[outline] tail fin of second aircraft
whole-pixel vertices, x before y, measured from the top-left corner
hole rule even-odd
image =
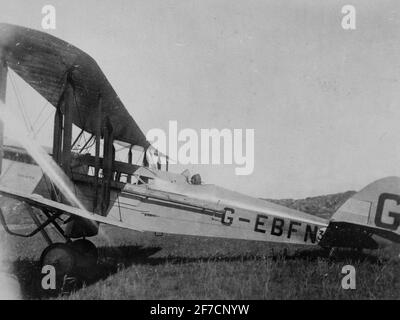
[[[320,243],[323,246],[367,248],[378,248],[378,243],[376,240],[381,238],[396,242],[400,242],[400,177],[388,177],[375,181],[367,186],[347,200],[335,213],[332,217],[329,225]]]

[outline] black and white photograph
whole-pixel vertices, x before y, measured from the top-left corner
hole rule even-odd
[[[141,307],[149,317],[246,316],[255,309],[250,300],[400,300],[400,2],[393,0],[320,1],[316,0],[149,0],[0,0],[0,300],[152,300]]]

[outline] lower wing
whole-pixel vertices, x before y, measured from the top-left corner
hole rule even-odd
[[[78,216],[90,220],[111,225],[123,228],[131,229],[137,231],[143,231],[136,228],[125,223],[112,218],[105,217],[100,215],[89,212],[86,210],[70,206],[65,204],[50,200],[38,195],[33,194],[29,195],[17,192],[13,190],[0,186],[0,195],[4,196],[24,202],[30,205],[39,209],[44,209],[56,213],[61,213],[69,215]]]

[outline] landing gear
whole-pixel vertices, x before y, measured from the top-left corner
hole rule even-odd
[[[40,260],[42,266],[47,265],[51,265],[55,267],[57,280],[63,280],[67,276],[89,278],[97,262],[98,254],[96,246],[88,240],[84,239],[80,239],[75,241],[67,243],[56,243],[52,244],[45,249],[42,254]]]
[[[70,244],[71,247],[74,251],[77,258],[76,265],[77,271],[81,274],[86,276],[90,275],[93,271],[93,267],[97,264],[98,256],[98,251],[95,245],[90,241],[86,239],[80,239],[75,241]]]
[[[65,275],[69,275],[73,274],[76,264],[76,256],[73,250],[68,244],[64,243],[55,243],[48,246],[43,252],[40,259],[41,266],[50,265],[54,266],[56,272],[56,276],[57,280],[62,280]]]
[[[96,246],[91,242],[85,239],[80,239],[72,242],[69,235],[61,228],[60,223],[66,224],[71,221],[62,219],[63,212],[54,212],[41,207],[41,214],[32,210],[30,213],[33,220],[37,227],[29,233],[19,233],[12,230],[7,226],[7,222],[0,208],[0,223],[8,234],[25,238],[31,237],[41,232],[45,240],[49,245],[42,253],[40,259],[41,266],[50,265],[54,267],[58,284],[57,288],[60,288],[59,283],[63,285],[67,282],[74,282],[78,279],[83,280],[90,280],[95,273],[98,254]],[[59,235],[65,239],[66,243],[53,243],[49,235],[44,229],[51,224]],[[93,235],[97,233],[92,232]]]

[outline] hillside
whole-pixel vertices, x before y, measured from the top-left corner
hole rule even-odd
[[[325,195],[313,197],[308,197],[304,199],[282,199],[278,200],[272,199],[263,199],[269,201],[291,208],[322,217],[327,219],[331,217],[334,212],[349,198],[357,192],[354,191],[347,191],[347,192],[332,194]]]

